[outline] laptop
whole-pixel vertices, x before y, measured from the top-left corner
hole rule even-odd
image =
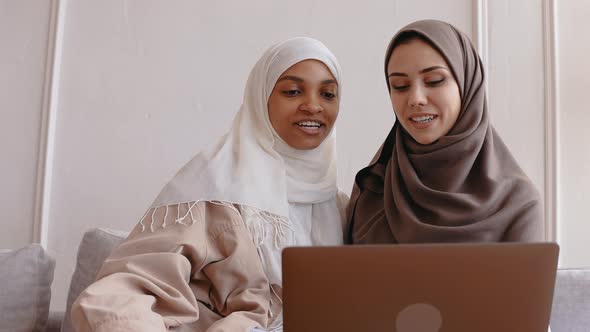
[[[359,332],[363,331],[380,332],[509,332],[546,332],[549,325],[559,248],[555,243],[482,243],[476,244],[426,244],[319,247],[290,247],[283,251],[283,278],[284,332],[314,332],[318,331]]]

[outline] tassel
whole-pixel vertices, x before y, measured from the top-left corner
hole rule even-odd
[[[148,209],[144,214],[142,218],[140,220],[140,222],[139,222],[142,227],[141,233],[142,232],[146,231],[145,230],[145,226],[144,222],[143,222],[148,213],[149,213],[150,209]]]
[[[259,210],[248,206],[240,205],[241,215],[251,235],[253,241],[256,247],[259,248],[267,237],[268,236],[267,225],[271,227],[273,235],[273,241],[276,249],[281,249],[286,239],[288,229],[291,229],[289,220],[287,218],[264,211]]]
[[[167,225],[166,220],[168,213],[169,206],[167,205],[166,204],[166,208],[164,217],[162,225],[162,228],[166,228]]]
[[[192,212],[192,208],[196,205],[198,201],[194,201],[191,206],[190,202],[186,203],[188,207],[188,210],[182,218],[177,218],[175,222],[175,223],[179,223],[185,225],[187,224],[183,222],[186,217],[190,215],[191,219],[192,220],[191,225],[195,223],[195,220]],[[179,211],[181,205],[179,203]]]
[[[154,232],[154,226],[153,228],[155,220],[154,219],[155,214],[158,208],[154,208],[153,212],[152,213],[150,227],[150,231],[153,232]]]

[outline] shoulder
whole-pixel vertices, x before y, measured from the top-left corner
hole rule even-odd
[[[219,201],[192,201],[161,206],[148,209],[132,233],[142,233],[147,232],[151,233],[158,232],[174,233],[189,234],[195,232],[208,232],[215,235],[225,229],[243,226],[241,214],[236,205],[227,202]]]
[[[228,232],[233,233],[247,230],[242,215],[237,204],[235,204],[223,201],[203,201],[201,207],[203,222],[206,227],[209,234],[214,238],[218,238],[220,235]]]

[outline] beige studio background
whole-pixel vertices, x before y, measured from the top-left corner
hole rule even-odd
[[[340,59],[344,74],[343,96],[338,124],[339,185],[349,193],[355,172],[369,161],[394,121],[382,72],[383,52],[395,30],[416,19],[433,18],[447,20],[468,33],[480,49],[488,68],[488,86],[492,121],[521,164],[546,198],[546,239],[559,241],[562,247],[561,267],[590,265],[589,249],[585,236],[590,229],[584,209],[589,197],[590,134],[584,131],[590,120],[584,97],[590,85],[590,46],[579,39],[590,32],[590,3],[586,1],[526,0],[449,0],[285,1],[270,0],[168,1],[146,0],[0,0],[0,153],[0,248],[16,248],[31,242],[41,242],[57,260],[51,309],[63,310],[78,244],[84,231],[94,226],[128,230],[137,222],[160,189],[180,166],[226,131],[239,106],[247,74],[259,56],[271,44],[292,36],[310,36],[322,40]]]

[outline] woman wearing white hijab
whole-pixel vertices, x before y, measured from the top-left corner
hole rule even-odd
[[[287,40],[268,49],[253,68],[247,81],[243,103],[235,118],[230,132],[208,151],[196,155],[164,188],[140,222],[123,244],[112,253],[98,273],[97,280],[80,295],[72,308],[72,320],[78,331],[248,331],[259,328],[282,332],[281,295],[281,249],[287,246],[310,245],[339,245],[343,241],[342,226],[347,197],[338,190],[336,181],[335,135],[332,129],[339,110],[340,88],[340,68],[334,55],[319,41],[301,37]]]

